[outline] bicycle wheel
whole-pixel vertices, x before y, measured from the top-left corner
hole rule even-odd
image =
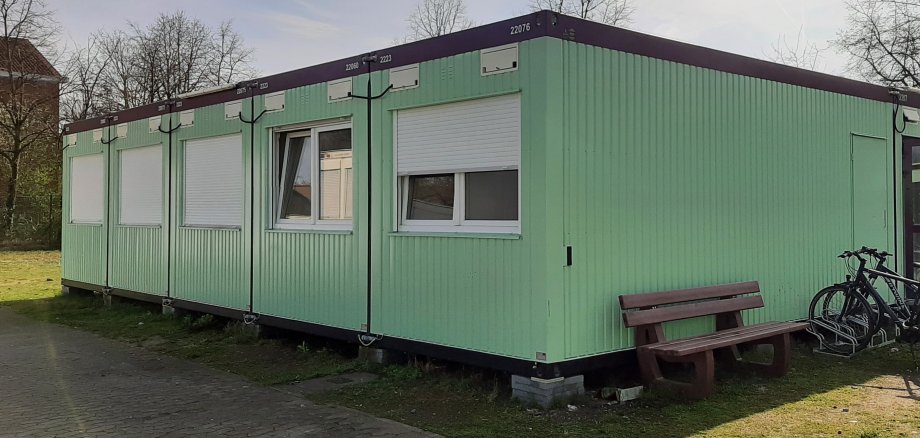
[[[878,312],[873,309],[866,298],[859,293],[851,284],[841,284],[828,287],[818,292],[813,299],[809,307],[809,321],[812,330],[823,338],[824,345],[828,350],[840,354],[851,354],[865,348],[879,327]]]

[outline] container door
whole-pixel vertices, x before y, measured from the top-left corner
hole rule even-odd
[[[903,141],[903,175],[905,224],[904,243],[906,274],[915,279],[920,277],[920,138],[905,137]]]
[[[853,247],[867,246],[892,252],[889,236],[889,200],[891,196],[887,140],[879,138],[852,135],[851,172],[853,208]]]

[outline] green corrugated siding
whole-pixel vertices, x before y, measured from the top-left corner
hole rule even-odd
[[[381,164],[376,173],[374,198],[381,203],[374,221],[375,229],[394,230],[393,113],[388,110],[503,93],[520,91],[522,104],[521,221],[521,239],[475,238],[380,234],[374,245],[382,251],[374,266],[375,285],[372,328],[375,333],[534,360],[536,352],[546,352],[547,289],[553,280],[545,262],[549,251],[546,236],[551,223],[544,212],[552,209],[555,200],[546,198],[547,181],[561,180],[561,169],[546,162],[545,121],[543,110],[549,104],[545,71],[548,60],[544,52],[550,40],[543,38],[519,44],[521,69],[517,72],[481,77],[478,52],[421,63],[419,88],[391,93],[382,103],[385,110],[375,114],[375,125],[380,127],[380,148],[374,161]]]
[[[851,133],[884,138],[891,161],[891,107],[887,104],[713,71],[565,42],[563,59],[566,196],[564,207],[566,241],[574,247],[574,265],[565,270],[565,321],[560,328],[565,334],[561,347],[568,359],[632,346],[632,332],[623,328],[616,299],[619,294],[656,291],[748,280],[760,280],[767,308],[745,313],[749,322],[803,318],[813,292],[844,277],[843,267],[835,256],[853,245],[850,167]],[[712,321],[701,320],[670,324],[667,333],[676,337],[711,328]],[[887,174],[866,176],[891,179],[890,168]]]
[[[629,348],[632,332],[623,329],[615,297],[623,294],[759,279],[768,308],[746,314],[750,321],[801,318],[813,291],[842,277],[842,268],[834,255],[854,244],[850,155],[852,134],[884,139],[889,160],[899,160],[891,151],[891,105],[712,71],[546,38],[520,43],[519,71],[482,77],[477,51],[421,63],[419,88],[392,92],[373,103],[373,261],[372,332],[380,334],[531,360],[541,351],[550,362]],[[257,144],[250,145],[250,126],[225,118],[223,104],[196,109],[195,125],[173,133],[170,221],[168,227],[112,227],[111,286],[159,294],[165,290],[166,229],[171,230],[169,292],[176,298],[241,310],[249,306],[250,250],[255,254],[253,312],[355,330],[366,322],[367,164],[365,101],[357,99],[328,104],[325,83],[287,90],[285,111],[266,113],[255,127]],[[396,233],[393,116],[398,109],[518,92],[522,100],[521,237],[457,236]],[[351,232],[272,230],[271,127],[342,118],[351,120],[354,152],[354,226]],[[184,141],[242,132],[244,159],[244,222],[240,230],[181,227]],[[105,284],[105,227],[68,224],[69,200],[64,196],[63,278],[101,285]],[[147,133],[147,120],[132,122],[129,139],[114,143],[114,148],[169,144],[165,135]],[[86,131],[79,134],[79,144],[65,151],[65,194],[69,191],[69,156],[104,150]],[[711,320],[671,324],[667,333],[677,336],[711,328]],[[388,82],[387,71],[372,74],[375,93]],[[366,75],[354,77],[354,92],[364,94]],[[565,245],[574,247],[573,266],[565,267]],[[117,220],[117,202],[111,202],[110,220]],[[254,175],[250,175],[251,146],[256,158]],[[118,197],[114,178],[107,196]],[[254,101],[257,115],[263,106],[261,96]],[[259,185],[250,200],[253,176]]]
[[[106,241],[105,224],[70,224],[70,176],[71,172],[70,159],[76,156],[89,154],[108,153],[101,143],[92,143],[92,131],[78,133],[78,143],[74,146],[67,147],[63,154],[62,215],[62,278],[69,280],[82,282],[98,285],[105,285],[106,279]]]
[[[249,306],[250,215],[250,150],[250,141],[247,128],[237,119],[225,119],[224,104],[195,109],[194,126],[180,128],[174,133],[172,166],[175,179],[173,186],[173,237],[170,286],[171,296],[180,299],[240,310],[247,310]],[[185,141],[232,134],[242,132],[243,164],[243,191],[239,199],[243,204],[244,217],[241,229],[223,229],[188,227],[182,226],[182,216],[184,201],[184,149]],[[244,101],[243,109],[244,115],[249,113],[249,103]]]
[[[110,286],[114,288],[160,295],[165,295],[167,290],[167,280],[166,263],[167,249],[166,234],[168,203],[167,189],[168,177],[168,138],[160,132],[150,133],[148,119],[143,119],[128,123],[128,137],[115,140],[109,147],[112,149],[111,162],[112,176],[108,194],[110,201],[109,221],[112,225],[110,232],[111,239],[109,265],[110,273]],[[119,224],[121,175],[120,168],[120,151],[128,149],[162,144],[163,179],[162,177],[163,208],[164,216],[160,226],[128,226]],[[117,128],[112,127],[113,134]]]
[[[329,104],[326,84],[317,84],[288,90],[285,94],[285,110],[278,112],[265,113],[258,126],[259,161],[257,179],[270,180],[265,173],[272,162],[272,141],[270,134],[272,127],[345,118],[351,118],[354,165],[354,232],[308,230],[271,230],[274,215],[270,208],[274,188],[272,183],[261,186],[256,203],[261,206],[257,226],[260,231],[256,236],[257,265],[254,298],[254,310],[262,314],[326,325],[358,330],[366,319],[366,233],[366,190],[366,131],[365,102],[357,98]],[[353,78],[355,93],[364,94],[366,74]],[[261,111],[261,98],[256,98],[257,110]]]

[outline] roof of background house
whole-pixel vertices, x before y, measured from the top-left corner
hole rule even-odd
[[[37,48],[28,39],[14,38],[4,38],[0,37],[0,70],[8,71],[12,70],[19,73],[31,74],[59,78],[62,76]],[[12,54],[10,57],[12,66],[5,66],[7,54],[10,50]]]

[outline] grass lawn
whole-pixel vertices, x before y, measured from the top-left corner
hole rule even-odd
[[[701,402],[687,402],[656,393],[626,404],[616,404],[588,396],[574,403],[575,411],[565,408],[546,411],[530,409],[510,400],[507,375],[426,361],[376,370],[381,377],[375,381],[316,395],[317,401],[348,406],[450,436],[722,436],[831,436],[876,437],[920,435],[920,394],[914,394],[913,361],[906,345],[876,350],[846,361],[813,354],[805,344],[795,351],[792,371],[783,379],[768,379],[742,373],[718,372],[717,394]],[[238,325],[214,318],[178,318],[159,315],[159,307],[122,301],[105,308],[98,297],[59,294],[58,252],[0,252],[0,305],[31,317],[98,333],[170,355],[190,359],[242,375],[262,384],[278,384],[367,368],[354,358],[355,348],[320,340],[301,338],[258,339],[246,334]]]

